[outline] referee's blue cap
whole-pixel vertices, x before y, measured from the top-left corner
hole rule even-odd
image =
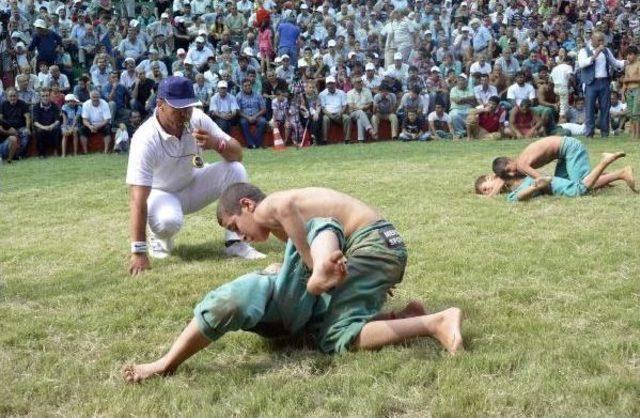
[[[195,93],[193,87],[193,82],[189,79],[185,77],[175,76],[171,76],[160,82],[158,89],[158,98],[166,101],[172,108],[186,108],[200,105],[199,100],[195,97]]]

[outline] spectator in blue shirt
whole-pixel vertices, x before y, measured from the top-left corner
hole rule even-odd
[[[36,28],[36,32],[29,46],[29,51],[37,50],[38,56],[38,60],[46,62],[49,65],[53,65],[56,58],[56,50],[58,46],[62,44],[62,40],[60,36],[54,32],[49,30],[46,22],[41,19],[37,19],[34,23],[34,27]]]
[[[263,143],[266,120],[264,116],[266,112],[265,102],[261,95],[252,91],[252,82],[248,79],[244,79],[242,83],[242,90],[238,93],[236,98],[239,109],[239,122],[244,136],[248,144],[248,148],[255,149],[261,147]],[[256,131],[255,135],[251,134],[249,127],[256,124]]]
[[[280,24],[277,30],[276,35],[275,43],[278,47],[278,56],[288,55],[295,66],[298,61],[298,50],[297,46],[298,38],[300,34],[300,30],[296,23],[295,13],[291,12]]]
[[[128,91],[123,85],[119,83],[119,77],[117,72],[114,71],[109,74],[109,80],[108,84],[104,85],[101,92],[102,97],[109,105],[113,121],[118,122],[123,119],[126,112],[126,105],[128,102]]]

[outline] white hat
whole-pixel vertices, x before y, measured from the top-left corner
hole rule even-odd
[[[135,64],[135,59],[132,57],[128,57],[126,58],[125,58],[123,63],[125,66],[127,62],[131,62]]]
[[[71,101],[80,102],[74,94],[66,94],[64,98],[65,101]]]
[[[274,63],[278,64],[282,61],[282,57],[277,56],[274,60]]]
[[[59,15],[60,11],[65,11],[66,13],[66,7],[62,5],[63,6],[59,6],[56,10],[56,14],[57,12]]]
[[[243,54],[250,57],[253,57],[253,49],[252,51],[251,47],[247,47],[243,50]]]
[[[471,25],[478,24],[482,23],[481,22],[480,19],[476,18],[473,18],[470,22]]]
[[[432,35],[432,31],[430,30],[426,30],[425,33],[425,35]]]
[[[184,73],[181,71],[175,71],[173,74],[174,76],[179,77],[184,77]]]
[[[129,22],[129,26],[134,28],[139,26],[139,24],[140,24],[138,20],[134,19],[133,19]]]
[[[206,36],[207,35],[207,31],[205,29],[201,29],[198,31],[198,35],[202,35]]]
[[[433,71],[440,73],[440,70],[438,66],[433,66],[432,68],[431,66],[430,72],[435,72]]]
[[[376,67],[373,63],[367,63],[365,66],[365,70],[374,70],[375,72]]]
[[[11,38],[17,38],[22,39],[23,37],[23,33],[19,31],[13,31],[11,34]]]
[[[185,18],[181,16],[177,16],[175,19],[175,22],[178,23],[183,23],[185,22]]]
[[[465,1],[464,1],[460,3],[460,6],[468,6],[467,2]]]
[[[36,28],[48,29],[47,23],[42,19],[36,19],[33,25]]]
[[[329,40],[327,45],[329,46],[327,47],[335,47],[336,45],[336,41],[332,39],[330,40]]]
[[[464,31],[470,32],[471,30],[472,29],[468,26],[463,26],[461,30],[461,31],[465,32]]]
[[[301,3],[300,9],[304,10],[308,9],[308,8],[307,4],[303,3],[302,5]]]
[[[169,17],[168,13],[165,12],[161,14],[161,18],[169,18]]]
[[[25,48],[25,44],[21,41],[16,43],[15,48],[21,48],[19,49]]]
[[[348,58],[350,58],[356,55],[357,54],[353,51],[350,51],[348,54]]]
[[[219,80],[217,84],[217,88],[226,88],[228,87],[228,83],[224,80]]]
[[[398,52],[397,51],[394,55],[394,60],[402,60],[403,58],[402,53]]]
[[[186,54],[186,53],[185,49],[181,48],[179,48],[176,53],[177,55]]]
[[[205,41],[204,37],[200,36],[198,36],[197,38],[196,36],[195,42],[198,43],[205,43]]]
[[[395,78],[395,73],[392,69],[388,69],[384,71],[384,76],[386,76],[390,77]]]
[[[468,76],[464,73],[462,73],[457,76],[460,78],[464,78],[462,79],[468,80]]]
[[[299,59],[297,63],[297,66],[300,67],[308,67],[308,65],[305,59]]]
[[[283,54],[280,58],[282,59],[280,60],[290,59],[290,56],[288,54]]]
[[[330,75],[328,77],[327,75],[325,82],[327,83],[325,84],[331,83],[335,83],[336,81],[335,77]]]

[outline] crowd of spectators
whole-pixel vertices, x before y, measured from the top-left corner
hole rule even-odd
[[[266,128],[280,128],[287,143],[299,143],[307,133],[316,145],[327,144],[331,123],[342,126],[345,142],[374,140],[382,136],[381,121],[389,122],[390,138],[404,140],[475,138],[528,138],[552,133],[593,134],[593,120],[598,112],[600,134],[624,130],[627,120],[637,124],[640,74],[635,58],[640,31],[638,1],[598,0],[352,0],[348,1],[314,0],[291,1],[257,0],[169,0],[149,2],[98,0],[0,0],[1,37],[0,152],[5,161],[28,156],[30,141],[35,141],[39,155],[66,154],[68,142],[85,154],[89,137],[103,137],[105,152],[127,150],[129,138],[144,119],[153,115],[158,82],[172,74],[190,78],[203,108],[226,133],[238,125],[249,148],[263,147]],[[605,45],[608,49],[606,72],[605,87],[595,87],[591,95],[585,87],[584,68],[597,59]]]

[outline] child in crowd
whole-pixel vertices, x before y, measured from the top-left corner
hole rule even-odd
[[[417,140],[421,141],[425,141],[429,138],[430,132],[422,132],[421,125],[422,125],[415,110],[409,110],[404,118],[403,123],[402,130],[398,138],[403,142]]]
[[[276,94],[272,102],[272,118],[270,122],[270,125],[273,130],[277,129],[280,130],[284,129],[284,133],[283,140],[286,145],[291,135],[292,128],[289,122],[289,110],[290,106],[286,90],[280,88],[276,90]]]
[[[622,101],[618,92],[616,91],[612,91],[610,97],[610,127],[613,135],[617,135],[619,133],[624,132],[624,127],[626,123],[627,119],[627,105]]]
[[[429,126],[430,136],[434,139],[454,139],[452,121],[450,116],[445,112],[443,103],[439,101],[436,101],[434,111],[431,112],[427,118]]]
[[[637,60],[638,48],[635,46],[630,46],[627,51],[627,58],[629,63],[625,69],[625,74],[623,80],[623,92],[626,93],[627,114],[631,124],[631,138],[640,139],[640,61]]]
[[[127,153],[129,149],[129,136],[126,124],[124,123],[120,123],[116,131],[115,135],[114,152],[119,153]]]
[[[554,66],[550,74],[552,80],[554,85],[554,93],[559,97],[559,123],[567,123],[566,116],[569,104],[569,87],[573,73],[573,68],[571,64],[570,59],[566,54],[559,54],[558,59],[558,64]]]
[[[61,110],[63,121],[61,129],[62,135],[61,153],[62,157],[66,157],[66,145],[67,137],[71,136],[73,140],[73,155],[77,156],[78,138],[78,134],[82,121],[81,117],[82,107],[76,97],[72,94],[67,94],[65,97],[65,103],[61,108]],[[82,149],[84,154],[87,154],[87,143],[86,138],[82,138]]]
[[[266,196],[256,187],[246,183],[238,183],[228,188],[219,199],[218,220],[220,224],[252,241],[264,241],[272,234],[287,242],[283,264],[277,273],[245,275],[212,291],[194,310],[194,318],[178,338],[165,356],[152,363],[125,367],[124,378],[130,382],[138,382],[154,376],[172,374],[181,363],[230,331],[247,330],[268,337],[306,335],[324,353],[342,353],[349,350],[374,349],[420,336],[431,336],[453,354],[462,348],[461,325],[461,312],[457,307],[426,316],[423,305],[411,303],[398,314],[381,314],[380,310],[389,291],[403,278],[407,255],[403,240],[391,224],[381,219],[378,212],[353,197],[329,189],[313,188],[282,191]]]
[[[273,46],[273,34],[270,28],[270,21],[265,19],[260,26],[258,34],[258,43],[259,51],[261,59],[263,72],[266,72],[270,67],[270,61],[274,53]]]

